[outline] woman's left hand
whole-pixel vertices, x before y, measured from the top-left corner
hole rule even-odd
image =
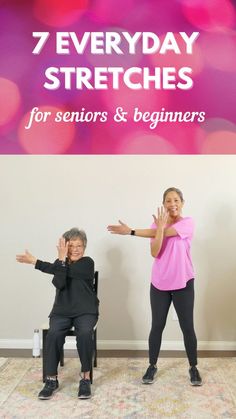
[[[157,211],[157,216],[155,215],[153,215],[154,221],[158,228],[164,229],[166,226],[168,218],[168,213],[163,206],[161,207],[159,207]]]
[[[65,242],[67,241],[63,238],[60,238],[58,242],[57,248],[58,252],[58,259],[64,261],[65,261],[68,253],[68,248],[69,242]]]

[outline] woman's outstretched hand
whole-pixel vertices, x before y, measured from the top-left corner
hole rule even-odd
[[[65,242],[67,241],[63,238],[60,238],[58,242],[57,248],[58,252],[58,259],[64,261],[65,261],[68,253],[68,248],[69,242]]]
[[[157,209],[157,215],[153,215],[154,221],[158,228],[163,229],[165,228],[168,220],[168,213],[163,206]]]
[[[16,255],[16,260],[21,263],[31,264],[35,265],[35,264],[37,260],[37,258],[36,258],[27,250],[26,249],[24,254],[22,254]]]
[[[118,225],[110,225],[107,227],[108,231],[109,231],[113,234],[128,235],[130,235],[132,229],[127,225],[120,220]]]

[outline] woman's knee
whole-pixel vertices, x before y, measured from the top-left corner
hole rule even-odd
[[[91,336],[92,338],[94,332],[93,328],[83,328],[81,329],[75,330],[76,337],[79,339],[91,339]]]
[[[152,322],[151,333],[158,334],[158,333],[162,333],[165,327],[166,323],[166,321],[154,321],[156,322]]]
[[[194,326],[192,322],[183,322],[185,323],[180,324],[181,329],[185,337],[186,336],[194,336],[195,334]]]
[[[50,328],[47,334],[46,340],[47,342],[50,341],[56,341],[60,339],[65,339],[65,332],[61,331],[62,330],[54,329],[52,328],[51,330]]]

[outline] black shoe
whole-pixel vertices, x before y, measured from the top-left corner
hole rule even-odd
[[[150,365],[147,369],[147,370],[143,377],[142,378],[142,383],[145,384],[152,384],[154,382],[154,378],[157,372],[157,367],[153,365]]]
[[[86,399],[91,398],[91,383],[89,379],[81,379],[80,381],[78,394],[78,398],[82,399]]]
[[[201,386],[202,384],[202,379],[196,366],[192,366],[189,370],[190,377],[190,381],[191,385],[196,386]]]
[[[51,398],[56,391],[58,391],[59,387],[59,384],[57,379],[53,379],[47,378],[45,384],[43,388],[38,395],[38,398],[42,400],[47,400]]]

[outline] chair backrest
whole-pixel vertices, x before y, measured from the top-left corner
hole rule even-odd
[[[95,270],[94,277],[93,287],[96,294],[97,296],[98,290],[98,278],[99,274],[97,270],[96,272]]]

